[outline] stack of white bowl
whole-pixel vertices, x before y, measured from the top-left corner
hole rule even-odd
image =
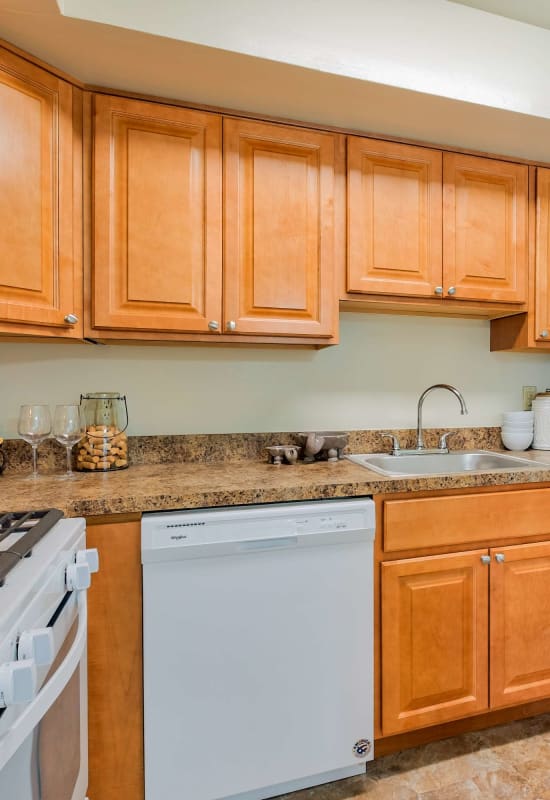
[[[504,446],[510,450],[526,450],[531,444],[533,439],[534,429],[534,415],[533,411],[512,411],[503,413],[503,422],[501,428],[501,435]]]

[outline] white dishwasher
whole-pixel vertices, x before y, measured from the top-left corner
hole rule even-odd
[[[363,498],[145,514],[142,523],[144,655],[145,769],[146,800],[257,800],[365,772],[365,762],[373,758],[373,581],[374,502]]]

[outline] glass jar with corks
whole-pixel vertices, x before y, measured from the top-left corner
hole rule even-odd
[[[81,395],[80,402],[86,422],[86,434],[78,445],[76,457],[76,469],[80,471],[99,472],[107,472],[125,469],[129,466],[128,453],[128,439],[126,431],[128,424],[128,413],[126,397],[116,392],[95,392]]]

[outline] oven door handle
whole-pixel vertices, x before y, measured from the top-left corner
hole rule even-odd
[[[85,651],[87,636],[87,609],[86,592],[82,591],[78,593],[78,626],[76,635],[72,645],[63,661],[55,672],[0,740],[0,772],[14,754],[55,702],[65,688],[75,671]]]

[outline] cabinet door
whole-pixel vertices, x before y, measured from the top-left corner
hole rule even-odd
[[[81,94],[68,83],[0,48],[0,332],[76,337],[82,336],[82,243],[75,212],[80,210],[81,192],[81,141],[80,136]],[[81,320],[72,326],[65,319],[66,315],[75,315]],[[73,134],[73,111],[75,122]]]
[[[455,554],[402,560],[382,563],[382,668],[382,729],[384,735],[444,722],[475,713],[488,708],[488,566],[482,563],[481,557],[487,555],[486,549]]]
[[[338,295],[335,283],[335,227],[334,223],[336,136],[287,126],[233,119],[224,119],[224,287],[226,328],[236,333],[328,337],[335,334],[338,314]]]
[[[536,213],[536,255],[535,278],[535,310],[534,331],[535,341],[550,342],[550,169],[537,168]]]
[[[444,158],[444,206],[443,225],[444,237],[443,268],[445,297],[500,302],[525,302],[527,297],[528,244],[527,233],[528,185],[528,166],[459,154],[445,153]]]
[[[527,702],[550,696],[550,542],[545,543],[513,546],[491,550],[490,628],[491,632],[490,651],[491,707],[499,707]]]
[[[442,152],[429,149],[350,136],[348,140],[348,268],[347,289],[351,292],[370,292],[422,296],[437,296],[436,288],[442,285]]]
[[[208,331],[208,322],[221,319],[221,118],[216,115],[140,101],[97,95],[94,104],[94,245],[92,326],[96,328],[151,331],[198,332]]]

